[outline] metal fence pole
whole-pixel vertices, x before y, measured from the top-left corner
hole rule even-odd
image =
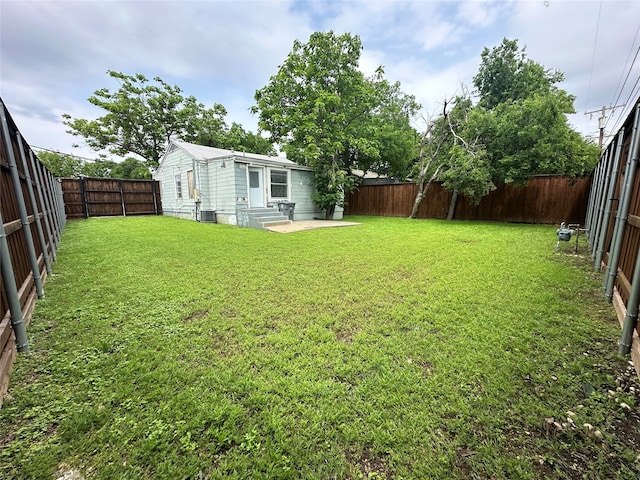
[[[30,149],[29,156],[31,165],[34,172],[34,176],[36,181],[36,187],[40,204],[43,210],[43,216],[48,238],[51,254],[52,261],[56,261],[56,248],[54,242],[54,237],[52,231],[52,226],[49,219],[51,208],[47,201],[46,194],[43,194],[44,187],[42,177],[41,166],[34,159],[33,153]]]
[[[11,324],[16,340],[15,339],[18,352],[29,352],[29,346],[27,334],[16,283],[3,221],[1,211],[0,213],[0,269],[7,298],[11,317]],[[4,109],[3,105],[0,109]]]
[[[630,294],[627,301],[625,318],[623,324],[622,333],[619,342],[619,353],[624,354],[628,354],[630,353],[633,336],[633,333],[636,328],[638,317],[638,308],[640,301],[640,247],[638,251],[633,276],[631,281]]]
[[[589,225],[588,230],[589,228],[588,245],[591,251],[593,247],[593,241],[595,226],[595,218],[594,213],[596,209],[597,201],[599,194],[600,182],[604,159],[602,156],[594,172],[592,188],[592,194],[588,214],[587,222]]]
[[[59,214],[58,197],[57,189],[55,187],[56,182],[55,178],[53,174],[49,173],[48,180],[50,193],[52,200],[54,217],[55,217],[57,226],[56,231],[56,235],[58,243],[60,242],[60,237],[62,229],[62,221]]]
[[[635,113],[631,144],[625,172],[625,182],[617,214],[609,261],[607,267],[607,273],[604,280],[605,298],[610,303],[613,297],[613,291],[624,234],[628,218],[628,213],[635,175],[638,163],[638,148],[640,145],[640,139],[638,129],[640,117],[640,104],[636,109]]]
[[[27,186],[27,191],[32,208],[33,213],[36,226],[36,230],[47,274],[51,274],[52,270],[50,260],[47,251],[46,242],[43,231],[39,212],[33,187],[33,182],[30,173],[29,168],[24,150],[21,134],[18,131],[16,135],[17,136],[18,146],[24,172],[25,179]]]
[[[61,232],[64,227],[66,223],[66,214],[65,210],[63,193],[62,186],[62,179],[54,179],[55,190],[57,194],[58,204],[58,211],[61,221],[62,225]]]
[[[596,185],[595,180],[596,170],[597,166],[592,175],[592,179],[587,205],[587,209],[585,217],[585,228],[587,231],[588,238],[591,236],[591,214],[593,203],[593,199]]]
[[[600,229],[600,237],[597,246],[597,250],[594,264],[594,268],[597,272],[601,269],[601,265],[604,252],[604,245],[609,225],[613,204],[616,199],[614,198],[615,190],[619,174],[621,157],[624,137],[624,127],[619,130],[617,146],[615,148],[615,152],[614,161],[609,181],[606,197],[607,201],[603,219]],[[613,147],[614,143],[612,142],[611,146]]]
[[[603,176],[601,177],[600,194],[596,208],[594,217],[595,219],[595,228],[593,234],[593,241],[592,256],[595,257],[600,235],[600,230],[605,209],[608,183],[611,175],[611,170],[613,154],[611,146],[609,147],[605,154],[605,158]]]
[[[44,189],[45,193],[48,199],[50,218],[52,225],[52,231],[54,242],[57,248],[60,238],[59,234],[60,228],[57,216],[55,201],[54,202],[53,186],[51,182],[51,174],[46,168],[43,172],[44,183],[43,181]]]
[[[32,277],[34,281],[38,298],[42,298],[44,294],[41,276],[36,254],[29,220],[24,197],[22,191],[19,173],[16,162],[7,121],[4,104],[0,100],[0,120],[2,124],[2,128],[3,136],[9,169],[15,191],[14,193],[17,201],[23,230],[32,271]]]

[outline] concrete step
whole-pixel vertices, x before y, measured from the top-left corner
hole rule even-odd
[[[279,213],[278,209],[274,207],[265,207],[261,208],[253,208],[246,210],[249,214],[254,215],[262,214],[267,213]]]
[[[277,221],[288,220],[288,217],[287,217],[283,215],[270,215],[268,216],[264,215],[266,216],[254,216],[253,218],[257,221],[262,223],[266,222]]]
[[[274,226],[283,225],[288,225],[292,223],[292,221],[287,219],[288,220],[271,221],[265,222],[261,222],[263,228],[266,228]]]

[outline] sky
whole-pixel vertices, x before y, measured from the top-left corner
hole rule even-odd
[[[61,116],[66,113],[75,118],[95,119],[104,113],[86,100],[98,89],[118,90],[119,84],[106,74],[109,69],[129,74],[141,73],[150,78],[159,77],[209,107],[218,102],[228,110],[227,123],[236,122],[255,132],[258,118],[250,113],[256,91],[266,85],[289,54],[296,39],[304,43],[314,31],[348,32],[361,38],[363,45],[359,68],[366,74],[372,74],[379,65],[384,67],[386,80],[401,83],[402,92],[414,95],[422,105],[422,115],[430,116],[440,109],[443,100],[461,92],[462,85],[472,91],[472,78],[477,72],[483,49],[498,46],[503,38],[517,39],[530,58],[547,68],[561,70],[566,77],[560,86],[575,97],[576,114],[570,116],[570,124],[585,136],[597,139],[601,107],[607,107],[606,143],[610,133],[617,130],[640,94],[640,0],[522,0],[506,1],[462,0],[457,1],[391,0],[342,1],[336,0],[201,0],[197,1],[109,0],[56,1],[0,0],[0,96],[29,145],[93,159],[98,154],[83,144],[83,139],[67,134]],[[414,125],[420,129],[419,117]]]

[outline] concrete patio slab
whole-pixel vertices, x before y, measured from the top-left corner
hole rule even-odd
[[[267,230],[279,233],[291,233],[320,228],[343,227],[360,225],[360,223],[342,221],[320,220],[306,220],[302,221],[295,221],[290,224],[272,226],[267,228]]]

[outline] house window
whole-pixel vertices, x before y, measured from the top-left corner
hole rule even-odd
[[[260,172],[256,171],[249,171],[249,187],[252,188],[260,188],[260,177],[259,179]]]
[[[288,196],[288,175],[287,171],[275,170],[270,170],[270,190],[272,199],[286,199]]]
[[[182,197],[181,179],[181,175],[179,174],[175,176],[176,196],[177,199],[181,199]]]
[[[189,198],[193,199],[194,197],[195,182],[194,181],[194,174],[193,170],[189,170],[191,171],[187,171],[187,178],[188,188]]]

